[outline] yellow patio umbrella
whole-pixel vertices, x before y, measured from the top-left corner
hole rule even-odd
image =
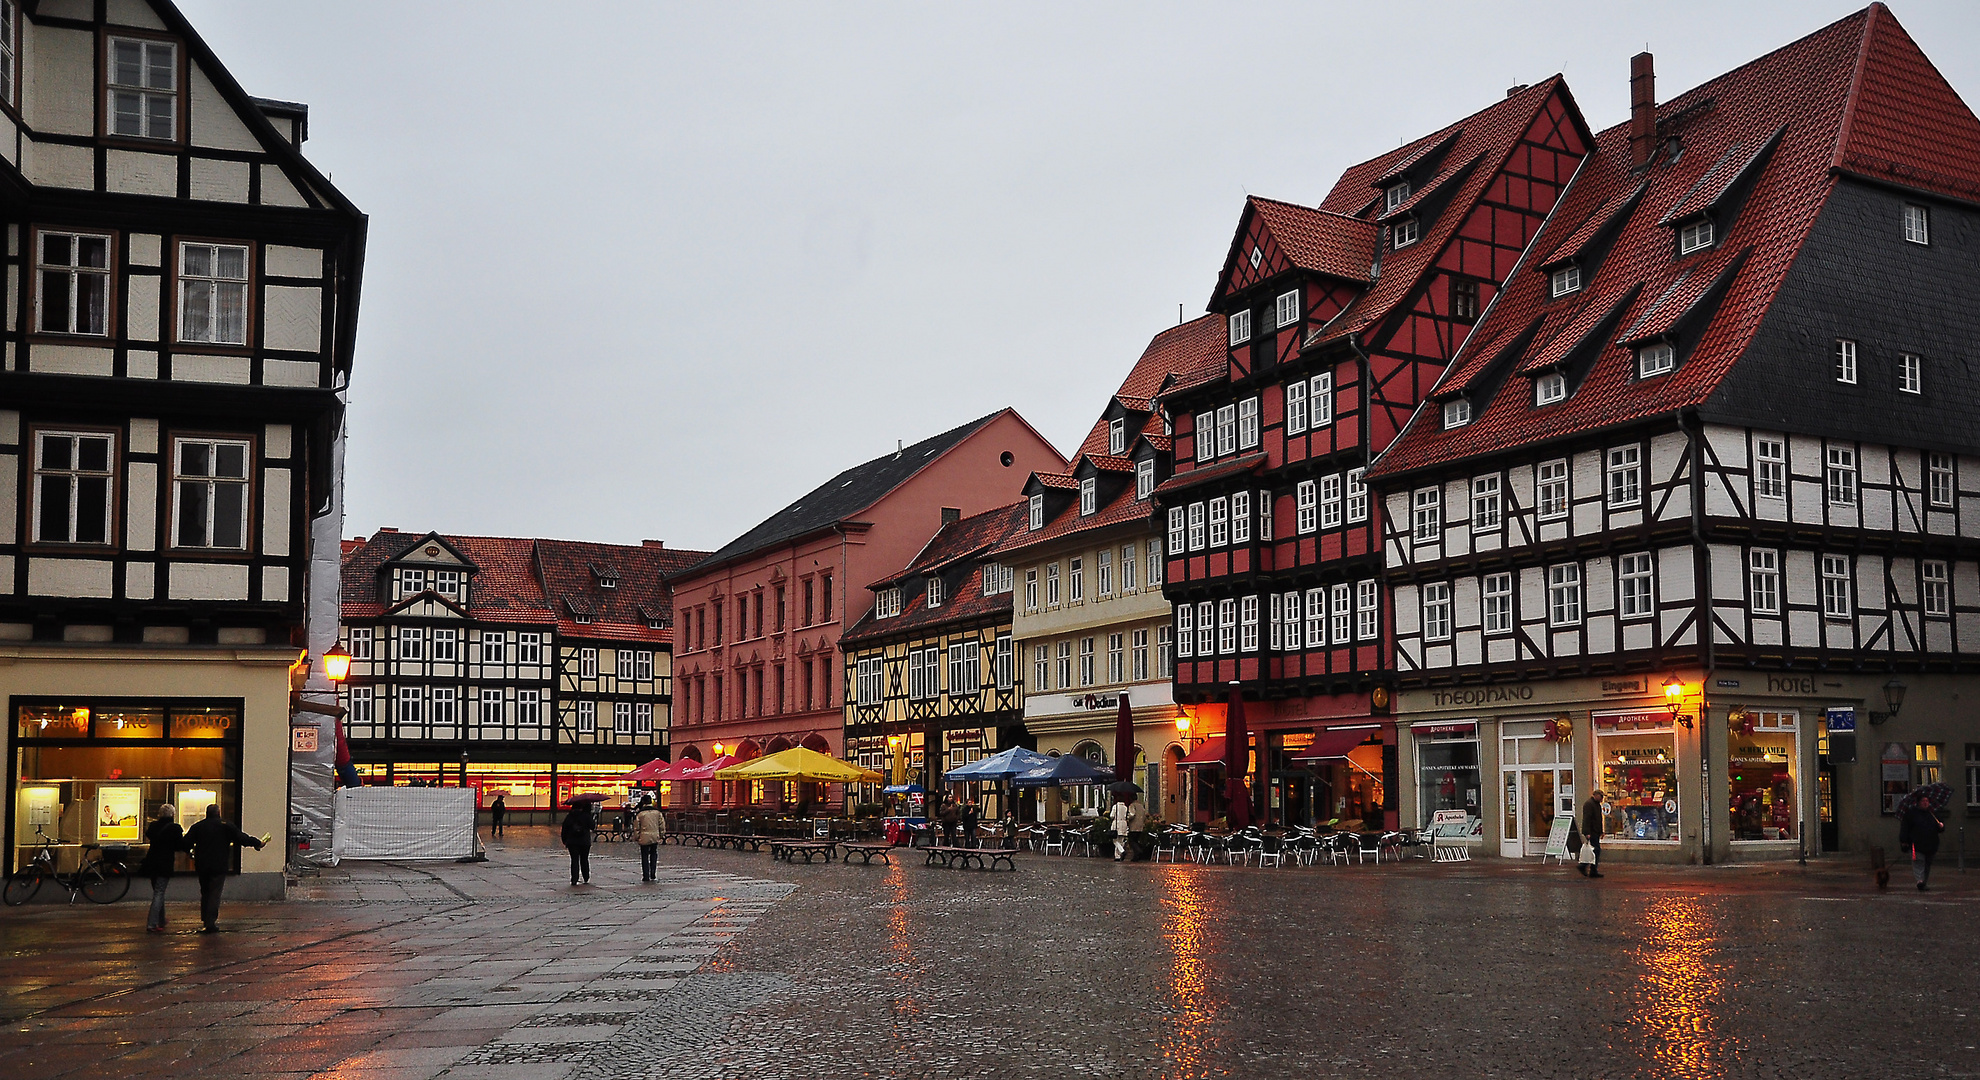
[[[907,738],[903,736],[894,736],[889,739],[892,750],[892,774],[891,785],[904,787],[907,783]]]
[[[800,746],[721,769],[715,773],[715,779],[727,781],[760,781],[807,780],[834,783],[873,783],[885,778],[879,773]]]

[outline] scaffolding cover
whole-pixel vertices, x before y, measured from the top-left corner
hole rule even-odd
[[[335,860],[377,860],[462,859],[475,855],[475,790],[470,788],[359,787],[338,789],[335,794],[335,825],[332,848]]]

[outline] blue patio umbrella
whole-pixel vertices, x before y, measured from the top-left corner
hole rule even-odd
[[[995,782],[1007,781],[1019,774],[1049,763],[1052,759],[1045,755],[1020,747],[1013,747],[951,770],[944,774],[944,780],[950,782],[982,781]]]
[[[1011,781],[1014,787],[1041,787],[1112,782],[1116,776],[1111,770],[1097,766],[1077,755],[1064,755],[1050,759],[1048,763],[1017,774]]]

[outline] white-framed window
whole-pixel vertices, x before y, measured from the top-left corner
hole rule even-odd
[[[1238,420],[1237,443],[1239,449],[1249,449],[1259,447],[1261,438],[1259,411],[1260,399],[1255,396],[1239,401],[1237,407]]]
[[[1299,320],[1299,293],[1296,289],[1279,294],[1275,300],[1275,317],[1276,325],[1282,328],[1293,324]]]
[[[902,595],[898,586],[880,589],[875,596],[874,613],[876,618],[889,618],[899,615],[902,609]]]
[[[1262,490],[1257,493],[1258,497],[1258,536],[1261,541],[1268,543],[1274,539],[1273,520],[1273,497],[1271,492]]]
[[[1299,481],[1296,487],[1296,500],[1297,514],[1296,518],[1297,532],[1301,534],[1313,533],[1317,526],[1317,486],[1314,480]]]
[[[1452,620],[1451,587],[1447,582],[1433,582],[1422,585],[1423,633],[1426,640],[1435,641],[1448,640],[1452,634]]]
[[[1377,635],[1379,628],[1379,584],[1374,578],[1355,583],[1356,639],[1362,641],[1373,640]]]
[[[1537,468],[1537,511],[1540,521],[1566,517],[1569,506],[1569,490],[1568,467],[1566,460],[1558,460],[1540,463]]]
[[[1354,586],[1344,583],[1332,587],[1331,592],[1330,618],[1332,642],[1337,645],[1348,643],[1352,637]]]
[[[995,562],[984,563],[981,570],[983,595],[999,595],[1013,591],[1014,568],[1006,564]]]
[[[1282,648],[1283,598],[1280,594],[1274,593],[1269,596],[1268,611],[1266,615],[1268,647],[1275,652]]]
[[[880,657],[860,657],[855,660],[855,705],[871,705],[881,703],[883,694],[882,673],[882,662]],[[919,653],[910,656],[911,677],[919,671]]]
[[[1632,446],[1611,448],[1607,454],[1607,502],[1612,509],[1639,505],[1641,501],[1641,475],[1640,446]]]
[[[1512,575],[1508,571],[1483,575],[1481,592],[1483,630],[1487,635],[1509,633],[1513,626],[1512,591]]]
[[[1442,422],[1445,429],[1452,429],[1470,424],[1472,417],[1471,403],[1468,398],[1457,398],[1444,403],[1442,410]]]
[[[1440,487],[1417,489],[1413,494],[1412,507],[1412,539],[1418,543],[1434,543],[1441,539],[1441,524],[1442,493]]]
[[[1235,598],[1224,598],[1218,601],[1218,619],[1217,644],[1219,655],[1230,655],[1236,651],[1237,633],[1237,607]]]
[[[1358,468],[1347,471],[1345,479],[1345,518],[1348,523],[1358,523],[1367,521],[1369,514],[1369,493],[1364,480],[1366,468]]]
[[[1097,478],[1087,477],[1079,480],[1079,500],[1080,512],[1082,516],[1090,516],[1096,511],[1096,498]]]
[[[423,660],[425,656],[425,639],[423,631],[416,627],[400,627],[397,632],[398,652],[398,659],[402,661],[414,661]]]
[[[179,313],[178,332],[180,341],[240,345],[247,343],[247,291],[249,271],[249,249],[243,245],[182,242],[179,246]]]
[[[1659,342],[1643,346],[1637,352],[1638,378],[1648,378],[1667,373],[1675,369],[1675,350],[1669,343]]]
[[[1177,656],[1186,658],[1194,656],[1194,607],[1186,602],[1175,606],[1175,627],[1177,638]]]
[[[628,702],[614,702],[612,707],[613,715],[613,730],[614,734],[623,736],[632,734],[633,727],[632,714],[632,704]]]
[[[1858,345],[1856,341],[1847,339],[1838,339],[1836,343],[1835,358],[1835,378],[1837,382],[1845,384],[1855,384],[1857,380]]]
[[[458,693],[454,688],[436,688],[431,689],[431,721],[436,736],[444,737],[453,733],[451,729],[458,723],[459,714],[457,709]]]
[[[1124,453],[1125,447],[1126,430],[1124,417],[1116,417],[1108,420],[1108,451],[1110,455],[1118,456]]]
[[[1495,474],[1487,476],[1474,477],[1471,482],[1471,522],[1473,531],[1479,532],[1495,530],[1501,527],[1502,519],[1501,476]]]
[[[1155,485],[1155,463],[1152,457],[1135,462],[1136,488],[1136,496],[1138,500],[1145,500],[1151,496]]]
[[[0,99],[12,105],[17,102],[16,94],[18,65],[17,18],[16,5],[10,0],[0,0]]]
[[[1035,531],[1042,529],[1044,522],[1044,496],[1040,494],[1034,494],[1028,497],[1028,530]]]
[[[615,649],[614,672],[617,679],[632,681],[634,677],[635,664],[633,650],[623,648]]]
[[[1780,613],[1779,564],[1779,552],[1773,549],[1753,549],[1749,552],[1748,567],[1749,605],[1752,613],[1757,614],[1776,615]]]
[[[1111,548],[1104,548],[1096,553],[1096,596],[1110,596],[1114,591],[1112,555]]]
[[[1237,407],[1233,404],[1221,406],[1216,410],[1216,433],[1217,452],[1219,456],[1229,455],[1235,452],[1237,447]]]
[[[1249,309],[1230,314],[1228,322],[1228,340],[1230,345],[1234,346],[1250,340],[1252,333],[1252,317]]]
[[[106,126],[109,134],[119,137],[164,140],[177,140],[178,69],[176,44],[171,42],[114,37],[109,39],[106,77],[108,102]]]
[[[1708,219],[1699,219],[1682,226],[1679,237],[1680,254],[1689,254],[1712,246],[1715,238],[1714,223]]]
[[[433,571],[434,590],[443,597],[455,600],[460,599],[464,575],[462,571],[442,570]]]
[[[540,728],[543,722],[542,691],[535,689],[518,689],[516,696],[516,721],[520,728]]]
[[[1230,539],[1233,544],[1242,544],[1249,543],[1251,539],[1251,494],[1247,492],[1238,492],[1230,495]]]
[[[948,692],[952,695],[973,695],[981,692],[981,642],[971,641],[953,644],[949,648],[949,673]]]
[[[1161,540],[1148,540],[1148,552],[1146,580],[1149,586],[1159,585],[1165,580],[1166,570],[1164,553]]]
[[[1852,611],[1850,562],[1847,556],[1824,554],[1821,560],[1821,588],[1824,617],[1835,619],[1848,619]]]
[[[907,653],[907,693],[910,701],[921,701],[934,696],[938,689],[939,677],[936,669],[938,652],[934,650],[914,649]],[[881,658],[873,658],[876,673],[881,670],[882,662]],[[878,703],[877,684],[876,694],[870,702],[862,695],[861,703]]]
[[[1299,591],[1292,591],[1284,594],[1276,609],[1280,612],[1282,624],[1281,644],[1275,644],[1274,648],[1282,648],[1289,651],[1301,649],[1301,638],[1302,609]]]
[[[1240,635],[1239,650],[1246,653],[1257,652],[1259,645],[1259,597],[1255,595],[1248,595],[1240,598]]]
[[[1202,601],[1197,606],[1197,653],[1199,657],[1208,657],[1213,655],[1215,630],[1216,606],[1212,601]]]
[[[1922,359],[1918,354],[1901,354],[1898,369],[1898,389],[1902,392],[1914,394],[1922,394]]]
[[[1342,478],[1340,474],[1332,474],[1318,478],[1318,492],[1319,528],[1332,529],[1341,526],[1343,509]],[[1306,509],[1302,504],[1300,520],[1303,525],[1309,521]],[[1302,489],[1311,488],[1316,482],[1308,481],[1301,485]],[[1314,531],[1309,527],[1302,527],[1301,532]]]
[[[1015,665],[1014,640],[1010,634],[1001,634],[996,637],[994,643],[993,663],[995,684],[998,690],[1009,690],[1015,687]]]
[[[579,651],[580,678],[597,678],[599,671],[599,650],[594,647],[581,647]]]
[[[36,239],[38,295],[37,329],[43,333],[106,336],[108,332],[113,237],[109,235],[65,232],[39,232]]]
[[[1119,684],[1125,681],[1125,635],[1117,632],[1108,635],[1106,678],[1107,684]]]
[[[1157,679],[1170,679],[1174,673],[1175,648],[1172,627],[1165,624],[1156,628]]]
[[[1121,587],[1123,592],[1133,592],[1137,590],[1137,546],[1132,543],[1121,546],[1120,551],[1120,567]]]
[[[1553,565],[1548,568],[1549,598],[1549,623],[1554,626],[1571,626],[1580,624],[1582,610],[1581,587],[1581,567],[1575,563]]]
[[[1755,485],[1757,498],[1785,499],[1786,460],[1784,442],[1778,439],[1760,438],[1755,441],[1756,464]]]
[[[1930,245],[1929,229],[1929,208],[1915,204],[1905,204],[1903,216],[1903,237],[1908,242],[1923,245]]]
[[[353,627],[348,632],[348,643],[347,648],[353,660],[369,660],[373,658],[374,630],[370,627]]]
[[[654,677],[654,652],[642,650],[635,653],[634,678],[639,681],[651,681]]]
[[[1038,572],[1036,568],[1026,568],[1024,583],[1024,604],[1027,611],[1038,611]]]
[[[517,662],[521,664],[540,664],[542,660],[542,635],[537,632],[523,632],[518,634]]]
[[[1050,648],[1046,645],[1036,645],[1033,651],[1034,670],[1031,691],[1042,691],[1050,689]]]
[[[1149,677],[1149,631],[1146,627],[1132,630],[1131,641],[1131,678],[1135,681],[1146,681]]]
[[[1330,425],[1334,417],[1333,372],[1327,371],[1314,376],[1308,381],[1309,427],[1315,429]]]
[[[1570,264],[1554,270],[1550,276],[1550,293],[1552,297],[1558,297],[1578,291],[1581,287],[1581,269],[1578,264]]]
[[[1420,235],[1420,225],[1417,219],[1411,216],[1397,221],[1392,227],[1392,249],[1399,250],[1417,242]]]
[[[1195,502],[1188,505],[1188,551],[1203,551],[1205,544],[1205,503]]]
[[[114,544],[115,435],[108,433],[39,430],[34,433],[34,539],[42,543],[108,545]]]
[[[1826,452],[1826,478],[1827,500],[1831,505],[1844,506],[1854,506],[1857,502],[1857,467],[1856,454],[1853,448],[1839,447],[1829,447]]]
[[[1168,510],[1168,540],[1170,548],[1174,550],[1183,550],[1186,545],[1186,508],[1182,506],[1174,506]]]
[[[1056,561],[1046,565],[1046,606],[1050,608],[1057,607],[1060,603],[1060,566]]]
[[[483,728],[498,729],[502,727],[505,715],[505,704],[502,690],[497,687],[485,687],[478,690],[477,705],[477,722]]]
[[[1069,559],[1068,584],[1068,600],[1072,603],[1079,603],[1084,601],[1083,576],[1084,557],[1076,556]]]
[[[1655,613],[1654,580],[1654,558],[1650,552],[1623,555],[1618,559],[1619,595],[1619,612],[1624,619],[1649,617]]]
[[[396,693],[396,710],[395,723],[402,729],[416,728],[423,723],[424,709],[424,696],[420,687],[410,686],[399,686]],[[412,736],[414,732],[406,731],[407,736]]]
[[[1558,372],[1549,372],[1534,380],[1534,399],[1537,406],[1549,405],[1563,400],[1567,396],[1564,376]]]
[[[634,706],[634,734],[642,736],[651,736],[654,732],[654,706],[650,703],[639,703]]]
[[[1213,460],[1215,456],[1215,412],[1196,413],[1194,434],[1195,460],[1199,463]]]
[[[577,729],[579,734],[595,734],[597,730],[597,702],[586,700],[577,702]]]
[[[932,609],[940,607],[946,599],[944,582],[940,576],[928,575],[925,579],[925,591],[927,607]]]
[[[1209,535],[1209,546],[1215,548],[1227,546],[1229,539],[1229,511],[1228,500],[1222,496],[1209,500],[1208,505]]]
[[[1928,479],[1928,499],[1933,506],[1950,507],[1954,505],[1954,456],[1948,453],[1932,452],[1927,455]]]
[[[1285,429],[1288,435],[1300,434],[1307,429],[1307,383],[1303,380],[1297,380],[1285,385],[1284,389]]]
[[[1950,616],[1950,584],[1948,564],[1941,560],[1924,560],[1921,564],[1922,587],[1921,592],[1925,616]]]
[[[458,630],[450,628],[437,628],[431,631],[432,651],[432,660],[454,662],[459,659],[458,639]]]
[[[1384,213],[1392,212],[1405,203],[1410,195],[1410,186],[1407,181],[1401,181],[1386,188],[1384,192]]]
[[[1305,596],[1304,639],[1306,648],[1310,649],[1324,647],[1327,643],[1327,590],[1323,588],[1307,589]]]

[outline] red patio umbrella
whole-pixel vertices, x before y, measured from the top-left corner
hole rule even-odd
[[[1243,829],[1251,824],[1251,796],[1246,782],[1249,765],[1250,740],[1246,722],[1242,693],[1239,681],[1231,680],[1228,700],[1225,742],[1227,795],[1229,803],[1229,824],[1232,829]]]
[[[1134,757],[1134,735],[1128,691],[1124,688],[1119,692],[1117,721],[1115,737],[1115,773],[1118,780],[1131,782]]]

